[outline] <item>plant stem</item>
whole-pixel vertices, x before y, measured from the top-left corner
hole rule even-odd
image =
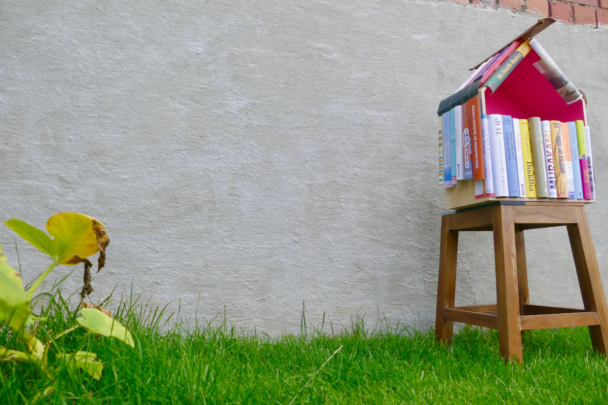
[[[33,295],[42,282],[55,267],[57,266],[58,262],[54,261],[36,280],[32,286],[28,289],[27,294],[28,299],[31,299]]]
[[[81,325],[78,324],[62,332],[53,338],[55,340],[56,340],[61,337],[75,330],[81,326]]]

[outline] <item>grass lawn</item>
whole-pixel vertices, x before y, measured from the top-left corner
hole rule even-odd
[[[55,383],[56,391],[39,402],[44,403],[201,403],[206,404],[253,403],[273,404],[316,403],[489,403],[608,403],[608,371],[606,359],[592,353],[589,335],[585,328],[533,331],[524,337],[525,365],[505,365],[499,355],[497,333],[468,327],[457,334],[451,347],[435,345],[432,331],[420,332],[401,327],[385,332],[368,332],[359,324],[350,333],[332,336],[317,334],[308,337],[288,336],[276,340],[240,334],[229,328],[193,327],[186,331],[178,326],[161,332],[165,317],[144,314],[144,309],[138,303],[122,305],[116,316],[131,330],[135,339],[135,350],[116,340],[88,335],[81,328],[59,339],[65,351],[87,350],[97,353],[105,367],[99,382],[83,374],[62,372]],[[0,404],[25,403],[48,385],[34,366],[3,361],[0,365]],[[48,331],[61,331],[75,324],[76,313],[68,311],[64,303],[53,301],[47,310],[50,319],[41,325],[38,336],[45,342]],[[6,329],[0,329],[0,346],[17,349],[14,339]],[[51,365],[56,350],[50,352]]]

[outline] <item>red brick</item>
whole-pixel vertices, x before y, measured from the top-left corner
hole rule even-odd
[[[449,1],[457,3],[464,5],[466,5],[470,2],[467,0],[449,0]]]
[[[588,7],[584,6],[574,5],[573,10],[574,20],[575,24],[582,24],[593,25],[595,28],[597,25],[595,9]]]
[[[599,27],[608,28],[608,10],[604,9],[597,9],[597,17],[598,25]]]
[[[547,0],[527,0],[527,8],[528,12],[538,14],[545,17],[549,16],[549,5]]]
[[[521,9],[524,5],[524,0],[500,0],[500,6],[504,8],[508,8],[512,11]]]
[[[557,2],[550,2],[550,16],[555,18],[561,21],[566,23],[573,24],[573,18],[572,7],[568,4]]]
[[[598,0],[567,0],[573,3],[577,3],[580,4],[594,7],[598,7]]]
[[[599,0],[599,7],[603,8],[608,9],[608,0]]]
[[[495,7],[495,1],[491,0],[471,0],[469,3],[475,7],[490,9],[494,9]]]

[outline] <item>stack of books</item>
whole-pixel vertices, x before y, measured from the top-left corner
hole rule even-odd
[[[586,113],[583,97],[534,37],[555,21],[548,18],[543,19],[475,68],[473,73],[454,94],[442,101],[439,106],[439,182],[445,186],[447,205],[449,209],[474,204],[476,200],[503,197],[534,199],[547,198],[577,200],[595,200],[595,186],[590,129],[586,122]]]

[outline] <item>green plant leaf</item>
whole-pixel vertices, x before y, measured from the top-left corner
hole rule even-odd
[[[15,330],[19,330],[27,320],[31,312],[29,307],[30,301],[25,293],[21,279],[21,275],[4,260],[0,260],[0,324],[8,321],[11,327]]]
[[[54,260],[58,259],[57,255],[58,253],[56,249],[55,244],[49,236],[41,230],[32,226],[21,220],[12,218],[4,222],[4,224],[40,251],[48,255]]]
[[[47,386],[44,391],[38,391],[32,398],[28,403],[35,403],[41,399],[55,392],[55,390],[56,390],[54,386]]]
[[[102,223],[94,218],[83,214],[68,212],[66,213],[56,213],[47,220],[46,228],[49,235],[19,219],[9,219],[3,223],[40,251],[50,256],[56,262],[66,265],[75,265],[82,262],[85,258],[101,251],[102,255],[100,262],[102,268],[105,257],[105,250],[110,240]]]
[[[24,339],[26,339],[26,345],[32,357],[38,360],[42,360],[45,353],[45,347],[40,340],[38,340],[35,336],[29,335],[26,331],[22,334]]]
[[[93,378],[99,380],[101,377],[103,369],[103,363],[96,359],[97,355],[95,353],[83,351],[79,351],[73,354],[57,354],[57,357],[65,361],[70,361],[69,364],[70,367],[83,370]]]
[[[29,326],[37,322],[44,322],[48,320],[48,318],[46,317],[40,317],[33,314],[30,314],[24,325]]]
[[[76,321],[81,325],[93,333],[116,338],[122,341],[128,345],[134,348],[134,341],[130,332],[119,322],[98,310],[93,308],[83,308],[81,311],[82,317],[77,318]]]
[[[0,246],[0,261],[8,262],[7,261],[6,256],[4,254],[2,250],[2,246]]]
[[[7,349],[1,346],[0,347],[0,361],[6,361],[29,362],[32,358],[26,353],[19,351]]]

